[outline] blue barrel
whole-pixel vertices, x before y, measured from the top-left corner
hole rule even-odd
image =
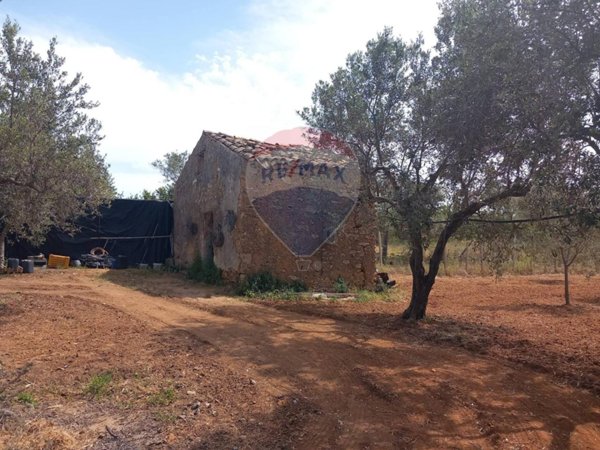
[[[16,270],[18,268],[19,264],[19,259],[17,258],[8,258],[7,261],[7,267],[10,269]]]
[[[22,260],[21,261],[21,265],[23,268],[23,273],[33,273],[34,269],[34,261],[30,259],[24,259]]]

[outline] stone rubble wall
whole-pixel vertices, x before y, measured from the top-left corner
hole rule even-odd
[[[282,280],[301,280],[314,290],[330,290],[340,276],[349,286],[366,289],[373,287],[376,272],[375,261],[376,228],[374,210],[365,202],[359,200],[353,210],[334,236],[327,242],[311,257],[297,257],[271,232],[252,207],[247,195],[242,191],[239,205],[238,222],[232,236],[235,242],[235,247],[239,253],[240,265],[237,274],[232,274],[234,278],[246,276],[261,270],[267,270]]]

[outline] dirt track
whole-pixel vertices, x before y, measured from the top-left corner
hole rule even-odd
[[[72,271],[0,277],[0,296],[6,305],[0,310],[0,358],[2,406],[17,415],[1,418],[0,445],[24,448],[53,440],[55,448],[224,448],[517,448],[588,449],[600,448],[600,399],[590,392],[558,385],[553,377],[495,357],[477,355],[464,350],[416,338],[410,333],[395,333],[361,324],[239,301],[196,286],[176,276],[164,274],[154,277],[133,272]],[[101,399],[90,399],[81,389],[92,374],[107,370],[115,374],[110,394]],[[167,385],[175,387],[175,402],[161,407],[147,403],[148,396]],[[40,400],[36,408],[23,407],[13,400],[16,394],[24,390],[33,391]],[[199,413],[192,413],[191,402],[200,401]]]

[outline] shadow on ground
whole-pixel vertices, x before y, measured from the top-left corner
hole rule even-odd
[[[548,378],[517,367],[500,366],[486,358],[475,358],[460,350],[448,352],[446,348],[418,339],[411,333],[394,334],[392,338],[371,329],[338,321],[290,313],[283,315],[275,309],[260,308],[260,314],[249,314],[248,307],[231,305],[224,308],[219,316],[230,318],[228,323],[195,323],[157,333],[156,339],[161,342],[174,342],[186,333],[211,343],[210,357],[222,358],[256,374],[257,386],[281,391],[272,412],[255,417],[253,423],[243,422],[236,429],[217,430],[194,444],[194,448],[310,448],[471,448],[541,448],[562,449],[581,445],[579,431],[593,427],[600,421],[600,403],[579,392],[570,390],[566,400],[566,389],[547,382]],[[207,351],[199,344],[197,357]]]
[[[103,280],[120,285],[124,287],[136,290],[148,295],[158,297],[183,298],[208,298],[230,294],[232,290],[226,286],[210,286],[187,279],[184,273],[175,273],[163,271],[146,270],[138,269],[128,269],[124,270],[113,270],[107,271],[100,276]]]

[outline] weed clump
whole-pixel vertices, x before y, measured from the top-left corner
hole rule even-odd
[[[18,394],[16,398],[21,403],[31,406],[35,406],[37,403],[37,401],[32,393],[24,391]]]
[[[99,398],[106,394],[113,377],[110,372],[94,375],[84,390],[84,393],[88,394],[95,398]]]
[[[236,290],[237,294],[248,297],[265,297],[285,299],[297,298],[299,292],[304,292],[308,289],[305,284],[296,280],[289,282],[278,279],[274,275],[267,271],[263,271],[249,276],[243,281],[239,283]]]
[[[175,397],[175,392],[173,388],[165,388],[167,389],[162,389],[158,392],[149,396],[147,401],[149,405],[156,406],[168,406],[174,401]]]
[[[349,287],[347,283],[344,279],[343,277],[339,276],[336,280],[333,286],[334,292],[339,293],[345,293],[349,292]]]

